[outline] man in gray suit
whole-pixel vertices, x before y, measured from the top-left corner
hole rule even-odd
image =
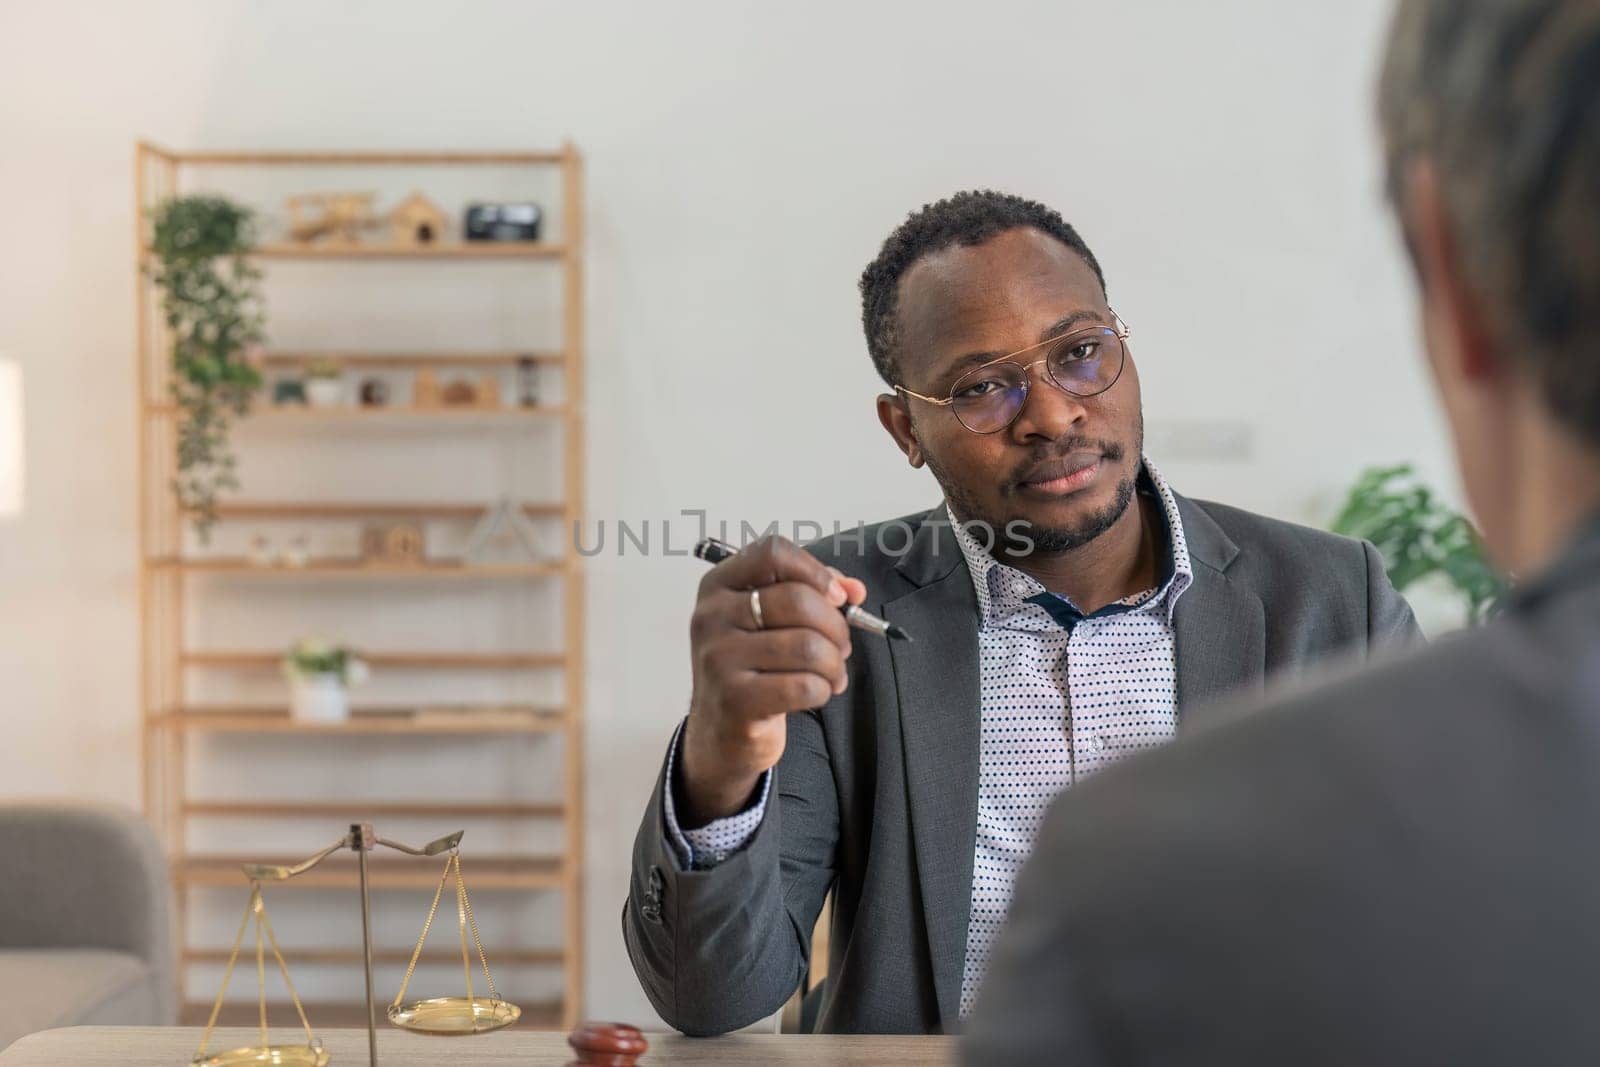
[[[1054,795],[1097,769],[1200,723],[1207,700],[1342,652],[1362,657],[1372,645],[1413,634],[1413,622],[1371,546],[1179,496],[1145,457],[1138,374],[1093,254],[1059,215],[1039,204],[995,193],[965,193],[922,209],[892,235],[861,281],[868,346],[891,391],[878,398],[878,417],[912,465],[931,468],[946,497],[937,508],[802,549],[780,539],[763,542],[708,571],[692,618],[693,694],[686,724],[674,739],[637,836],[624,927],[629,952],[650,1000],[670,1024],[696,1035],[738,1029],[778,1010],[806,977],[812,929],[827,893],[834,892],[829,980],[816,997],[816,1029],[851,1033],[953,1030],[972,1001],[1040,818]],[[838,608],[856,601],[911,633],[911,642],[851,637]]]
[[[1044,825],[967,1036],[969,1064],[1295,1064],[1576,1064],[1600,1062],[1600,571],[1600,5],[1592,0],[1402,0],[1390,43],[1380,100],[1394,200],[1420,282],[1427,352],[1453,433],[1463,481],[1493,556],[1521,581],[1497,621],[1401,662],[1294,697],[1104,775],[1055,806]]]

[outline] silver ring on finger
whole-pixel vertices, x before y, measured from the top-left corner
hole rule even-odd
[[[764,618],[759,589],[751,589],[750,594],[750,606],[756,630],[765,630]]]

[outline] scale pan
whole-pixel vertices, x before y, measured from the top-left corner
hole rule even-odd
[[[412,1031],[437,1035],[467,1035],[490,1032],[513,1024],[520,1018],[521,1008],[506,1001],[487,998],[441,997],[412,1002],[388,1008],[388,1017],[394,1025]]]
[[[194,1061],[194,1067],[246,1067],[250,1065],[269,1065],[273,1067],[326,1067],[330,1059],[329,1053],[323,1048],[304,1045],[274,1045],[236,1048]]]

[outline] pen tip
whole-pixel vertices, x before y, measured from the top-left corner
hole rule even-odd
[[[888,637],[909,642],[913,640],[910,634],[901,627],[897,625],[891,624],[886,631]]]

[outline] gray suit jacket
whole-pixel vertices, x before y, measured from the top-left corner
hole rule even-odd
[[[1391,665],[1275,703],[1270,708],[1108,771],[1054,806],[1042,829],[970,1027],[966,1058],[971,1064],[1414,1065],[1592,1064],[1600,1057],[1600,644],[1600,530],[1597,525],[1556,566],[1516,594],[1497,621]]]
[[[979,744],[978,606],[969,572],[942,505],[882,534],[868,526],[862,551],[842,537],[811,546],[817,556],[867,584],[869,609],[908,628],[914,642],[857,641],[848,662],[849,688],[819,710],[790,716],[786,751],[777,766],[764,821],[747,847],[709,871],[685,871],[665,834],[657,780],[637,835],[623,929],[631,960],[652,1003],[668,1023],[690,1034],[715,1034],[748,1025],[781,1008],[807,974],[811,931],[828,890],[835,890],[828,985],[817,1029],[833,1032],[930,1032],[955,1028],[967,932],[975,839]],[[1415,634],[1411,611],[1389,584],[1376,551],[1361,543],[1221,506],[1178,499],[1195,578],[1178,603],[1175,619],[1180,725],[1186,730],[1205,718],[1204,704],[1222,693],[1259,687],[1265,677],[1377,641]]]

